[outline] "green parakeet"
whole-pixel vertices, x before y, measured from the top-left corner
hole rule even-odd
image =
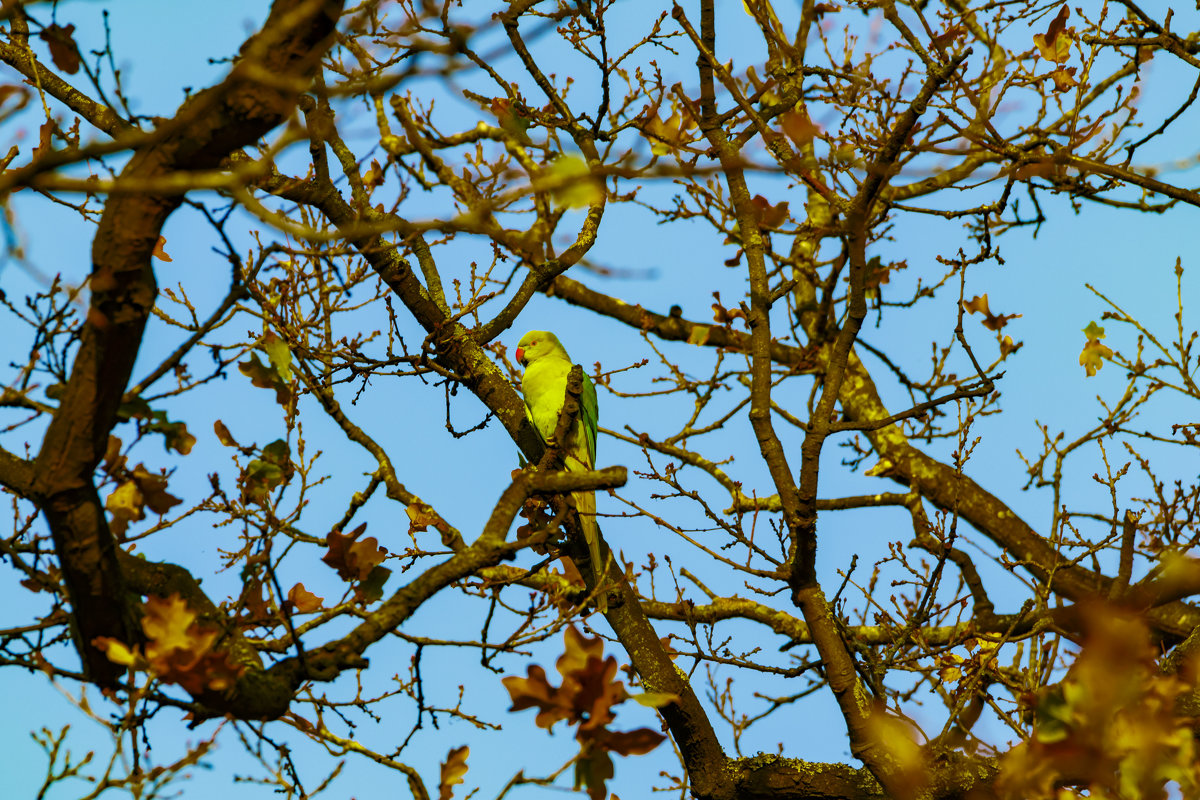
[[[563,405],[569,372],[574,364],[555,334],[544,331],[530,331],[521,338],[515,356],[524,368],[522,388],[528,416],[545,441],[553,437]],[[560,443],[564,452],[564,465],[567,471],[585,471],[594,469],[597,437],[598,413],[597,394],[593,383],[585,372],[580,397],[580,411],[570,429],[565,442]],[[572,496],[589,550],[597,583],[605,571],[600,552],[600,533],[595,517],[595,492],[574,492]]]

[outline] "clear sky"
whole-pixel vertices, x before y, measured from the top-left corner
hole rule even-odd
[[[993,311],[1022,314],[1005,331],[1025,344],[999,385],[1007,412],[981,423],[982,442],[966,470],[1038,527],[1049,519],[1048,496],[1020,490],[1026,476],[1015,449],[1038,450],[1041,440],[1034,419],[1078,435],[1102,413],[1094,397],[1119,387],[1121,376],[1112,365],[1088,381],[1077,361],[1086,324],[1102,315],[1104,304],[1083,286],[1088,282],[1153,327],[1170,329],[1174,310],[1176,257],[1183,257],[1186,296],[1196,296],[1197,278],[1187,258],[1195,243],[1196,209],[1184,207],[1156,217],[1086,205],[1077,213],[1059,199],[1044,203],[1049,221],[1035,237],[1028,228],[1000,240],[1005,266],[987,266],[969,273],[966,296],[988,294]],[[74,22],[81,45],[95,48],[102,40],[101,10],[106,7],[127,96],[138,113],[169,115],[182,99],[184,87],[202,88],[224,75],[223,63],[264,16],[267,3],[214,0],[203,5],[126,0],[120,3],[60,3],[60,20]],[[707,319],[714,286],[733,299],[743,292],[742,273],[722,266],[732,247],[696,227],[657,226],[645,216],[615,207],[605,220],[593,260],[624,272],[615,278],[584,273],[581,279],[628,301],[664,312],[677,303],[691,319]],[[397,453],[438,453],[462,472],[457,481],[413,478],[412,488],[439,509],[454,509],[453,522],[466,533],[482,523],[516,463],[516,449],[498,424],[457,443],[446,444],[441,393],[378,381],[358,400],[351,412],[364,421],[406,418],[386,445]],[[480,797],[491,797],[518,765],[545,772],[571,753],[569,733],[548,737],[533,725],[531,714],[511,715],[497,676],[465,663],[476,656],[437,650],[423,664],[424,675],[441,678],[444,702],[453,703],[453,685],[465,682],[472,708],[505,729],[483,734],[453,720],[423,733],[404,757],[432,784],[448,748],[472,742],[470,786],[483,784]],[[42,677],[8,670],[0,684],[8,712],[0,733],[0,767],[12,798],[32,797],[42,780],[44,756],[29,731],[73,725],[67,742],[77,758],[90,749],[102,760],[110,749],[100,725],[88,726],[74,707]],[[0,263],[0,287],[13,299],[55,273],[77,283],[88,273],[91,229],[60,208],[19,195],[13,203],[27,261]],[[232,375],[225,386],[170,406],[200,439],[192,455],[178,463],[180,485],[203,485],[221,449],[210,430],[218,417],[238,436],[263,442],[283,433],[276,405]],[[638,337],[556,300],[539,297],[504,340],[513,348],[529,320],[560,333],[575,361],[615,368],[651,355]],[[209,308],[225,292],[228,270],[195,212],[185,208],[173,215],[164,233],[173,262],[158,266],[160,286],[184,285],[199,308]],[[743,750],[773,752],[782,740],[787,754],[815,760],[848,760],[849,754],[832,701],[804,706],[805,719],[782,715],[748,734]],[[917,280],[942,274],[935,256],[950,253],[962,234],[959,222],[909,216],[877,254],[910,264],[887,289],[899,296]],[[954,326],[956,298],[948,294],[911,313],[889,315],[878,328],[871,317],[861,336],[868,343],[906,341],[905,364],[917,371],[929,359],[929,341],[945,343]],[[845,566],[852,554],[907,536],[908,517],[866,510],[855,516],[835,516],[822,530],[820,567],[826,576]],[[217,754],[195,768],[192,781],[173,787],[187,797],[260,797],[266,789],[230,778],[253,771],[233,736],[224,736]],[[351,756],[330,792],[333,797],[403,796],[400,775]],[[1142,104],[1144,118],[1157,121],[1187,94],[1171,64],[1161,57],[1147,67]],[[220,537],[205,523],[150,554],[192,566],[215,563]],[[162,763],[214,731],[211,723],[189,732],[169,708],[152,722],[155,761]],[[435,602],[411,620],[412,633],[478,635],[480,620]],[[660,768],[673,769],[665,753],[618,762],[614,790],[626,798],[642,796]],[[764,492],[770,481],[754,455],[745,417],[732,424],[727,439],[741,481]],[[369,464],[358,451],[327,451],[328,495],[362,486]],[[0,571],[0,627],[27,621],[30,605],[44,602],[18,585],[15,571]],[[652,424],[610,395],[602,395],[601,425],[620,430],[624,424],[653,431]],[[831,470],[822,496],[886,490],[878,480]],[[375,503],[367,509],[373,533],[403,539],[407,523],[394,509]],[[153,324],[135,378],[178,342],[175,332]],[[723,41],[750,41],[748,24],[736,2],[723,4]],[[0,146],[36,144],[36,120],[11,120],[0,133]],[[693,58],[662,55],[667,82],[695,86]],[[756,176],[754,189],[799,209],[803,198],[776,179]],[[1070,486],[1072,504],[1085,505],[1103,498],[1087,467]],[[482,418],[482,406],[462,392],[452,408],[457,427],[467,428]],[[599,461],[639,468],[635,452],[601,439]],[[605,527],[614,548],[636,548],[645,529],[622,529],[615,521]],[[294,575],[319,594],[340,591],[329,570]],[[332,762],[311,745],[295,743],[301,760],[324,759],[305,777],[314,785]],[[1196,409],[1169,402],[1150,423],[1196,420]],[[1148,151],[1167,164],[1187,151],[1185,141],[1169,137]],[[407,672],[409,650],[396,643],[379,679]],[[966,331],[988,358],[995,354],[995,338],[972,318]],[[1200,464],[1167,454],[1162,471],[1191,480]],[[414,720],[386,718],[371,733],[403,739]],[[218,600],[239,583],[236,573],[209,577],[204,586]],[[622,711],[618,727],[655,726],[651,711]],[[629,37],[650,5],[625,0]],[[473,107],[447,97],[448,114],[472,125]],[[1133,347],[1133,336],[1110,326],[1107,344],[1119,350]],[[338,507],[305,517],[313,531],[341,516]],[[63,800],[86,793],[86,786],[66,784],[48,796]],[[1176,127],[1194,133],[1200,122],[1193,108]],[[524,673],[524,662],[514,657],[501,664],[505,674]],[[784,694],[781,682],[761,678],[763,693]],[[723,56],[747,62],[752,58],[731,45]],[[829,446],[826,456],[834,467],[844,452]],[[390,655],[382,647],[371,656],[377,666]],[[11,435],[0,442],[19,452],[21,443]],[[95,713],[112,711],[92,693]],[[893,411],[903,407],[903,397],[892,388]],[[311,413],[307,418],[320,436],[324,424]],[[1175,178],[1196,183],[1196,169]],[[11,321],[0,317],[0,342]],[[546,793],[529,787],[518,798]],[[579,92],[595,91],[581,78]],[[1130,492],[1144,489],[1131,477]],[[1186,29],[1181,10],[1175,27]]]

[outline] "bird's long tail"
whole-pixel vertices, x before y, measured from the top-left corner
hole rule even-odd
[[[581,528],[588,547],[596,584],[600,585],[606,569],[601,555],[600,532],[596,517],[596,498],[594,492],[574,492],[571,496],[579,516]],[[591,468],[577,459],[569,456],[565,461],[566,471],[587,471]]]

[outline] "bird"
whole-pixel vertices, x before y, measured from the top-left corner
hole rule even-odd
[[[522,388],[528,417],[544,440],[548,441],[553,437],[565,399],[568,377],[574,364],[556,335],[547,331],[529,331],[520,339],[515,356],[524,369]],[[580,401],[580,409],[563,442],[564,466],[567,471],[589,471],[595,468],[598,418],[597,394],[592,380],[584,373]],[[600,552],[600,534],[595,515],[595,492],[573,492],[571,497],[579,514],[580,525],[588,548],[597,585],[604,573]]]

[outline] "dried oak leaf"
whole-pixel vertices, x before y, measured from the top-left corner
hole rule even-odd
[[[322,598],[310,592],[304,587],[303,583],[298,583],[289,590],[287,595],[287,599],[298,613],[311,613],[321,610],[324,602]]]
[[[598,739],[599,743],[606,749],[624,756],[645,754],[653,750],[665,740],[665,736],[648,728],[641,728],[630,731],[613,731],[603,730]]]
[[[786,200],[772,206],[769,201],[761,195],[755,195],[752,201],[757,223],[762,230],[778,229],[788,218],[788,212],[789,204]]]
[[[969,313],[981,313],[984,318],[981,322],[988,330],[998,331],[1007,325],[1009,320],[1022,317],[1021,314],[998,315],[991,312],[988,302],[988,296],[985,294],[963,302],[963,308]]]
[[[213,423],[214,432],[221,444],[228,447],[240,447],[225,424],[219,419]]]
[[[439,520],[438,516],[429,505],[423,502],[417,501],[407,506],[406,512],[410,519],[410,534],[426,531],[431,524],[436,528]]]
[[[576,761],[575,768],[575,782],[574,787],[576,791],[585,786],[590,800],[603,800],[607,795],[606,782],[614,776],[613,764],[607,750],[602,747],[584,749]]]
[[[74,74],[79,71],[81,64],[81,59],[78,48],[73,37],[75,27],[72,23],[62,27],[56,23],[44,28],[38,36],[46,42],[49,48],[53,62],[57,67],[68,74]]]
[[[372,536],[357,542],[357,539],[367,528],[364,522],[348,534],[343,534],[336,530],[330,532],[326,537],[327,553],[321,558],[325,563],[337,570],[339,576],[344,580],[364,580],[384,559],[388,553],[386,549],[379,546],[377,540]]]
[[[534,724],[548,730],[558,721],[571,718],[571,711],[560,696],[557,688],[550,685],[546,678],[545,670],[538,664],[527,666],[527,678],[512,676],[502,679],[502,683],[510,695],[512,703],[509,711],[518,711],[530,708],[539,709]]]
[[[248,613],[248,622],[252,625],[262,624],[268,621],[272,616],[269,606],[264,598],[262,582],[257,578],[252,576],[245,581],[238,600],[246,609]]]

